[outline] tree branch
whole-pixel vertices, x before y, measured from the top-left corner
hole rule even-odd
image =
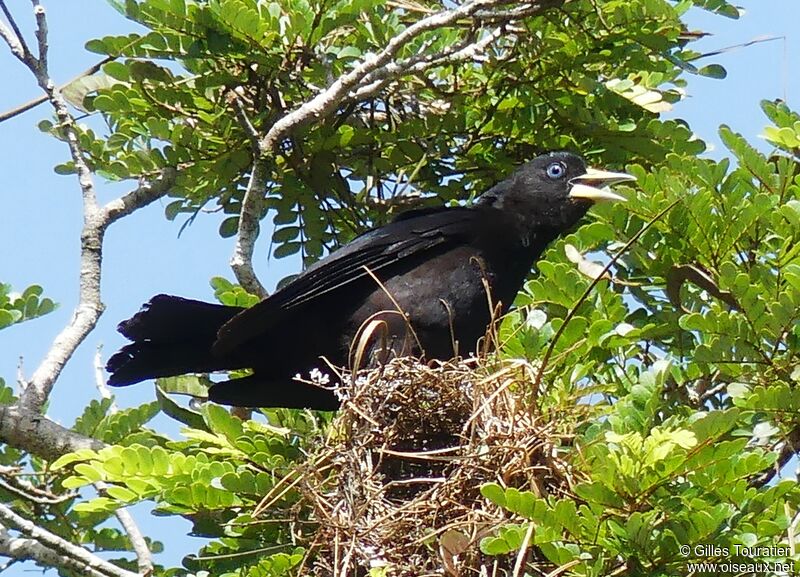
[[[43,505],[52,505],[64,502],[78,496],[78,492],[68,492],[64,494],[58,495],[46,490],[40,488],[22,478],[23,473],[21,467],[0,466],[0,487],[31,502]]]
[[[796,427],[789,431],[784,440],[779,444],[780,448],[775,447],[772,452],[778,454],[775,463],[769,468],[754,477],[750,482],[751,486],[762,487],[772,482],[774,478],[778,476],[783,468],[790,461],[799,453],[800,443],[800,427]]]
[[[259,156],[259,141],[260,135],[250,119],[240,96],[235,90],[228,90],[225,95],[226,102],[233,107],[237,119],[247,135],[250,141],[253,152],[255,156]]]
[[[153,574],[154,568],[151,552],[144,537],[135,521],[127,508],[121,507],[115,511],[115,515],[130,541],[137,559],[138,570],[141,575],[148,576]]]
[[[38,540],[19,537],[14,537],[0,524],[0,555],[10,558],[16,561],[25,561],[32,560],[45,567],[60,567],[78,572],[89,577],[107,577],[107,574],[99,572],[92,568],[86,567],[85,563],[79,562],[71,557],[59,553],[43,545]],[[2,567],[0,572],[6,568]]]
[[[16,57],[24,62],[26,51],[22,44],[17,36],[15,36],[11,29],[6,26],[3,22],[0,22],[0,37],[7,43],[11,50],[11,51]],[[1,2],[0,5],[4,6]]]
[[[34,10],[34,14],[37,24],[35,34],[37,38],[39,55],[37,61],[39,74],[45,77],[49,77],[48,70],[48,30],[45,8],[40,4],[39,0],[32,0]]]
[[[362,87],[355,91],[350,93],[348,100],[362,100],[373,96],[384,88],[390,83],[402,76],[421,73],[433,67],[462,62],[478,57],[489,45],[500,37],[502,33],[502,27],[497,27],[479,40],[463,44],[433,55],[418,55],[402,61],[392,62],[381,68],[365,76]]]
[[[77,347],[95,326],[103,310],[100,288],[102,255],[102,245],[106,229],[114,221],[148,204],[165,193],[174,182],[176,174],[175,169],[167,168],[151,182],[142,182],[138,188],[101,209],[97,203],[91,169],[86,161],[79,139],[78,129],[60,90],[54,86],[47,73],[46,57],[47,52],[46,21],[44,13],[34,0],[38,25],[37,34],[41,52],[38,64],[29,68],[46,94],[54,109],[69,149],[77,173],[82,195],[84,221],[81,236],[81,263],[79,283],[79,300],[70,323],[58,335],[45,358],[34,373],[20,399],[21,407],[39,410],[47,399],[54,383]]]
[[[103,309],[100,290],[103,239],[107,227],[117,220],[163,196],[173,185],[177,177],[176,168],[166,168],[149,181],[142,180],[136,189],[101,208],[97,203],[91,170],[84,156],[76,123],[62,94],[49,78],[47,63],[47,24],[46,15],[38,0],[32,0],[37,26],[36,34],[39,47],[39,60],[31,55],[4,0],[0,0],[0,8],[9,20],[12,30],[0,22],[0,35],[34,76],[54,109],[75,166],[82,195],[84,220],[81,235],[81,256],[79,301],[70,322],[59,334],[43,360],[27,383],[18,403],[12,406],[0,406],[0,439],[11,445],[52,461],[65,453],[85,448],[98,449],[105,445],[101,442],[78,434],[56,424],[40,414],[41,410],[64,366],[79,345],[94,327]]]
[[[5,0],[0,0],[0,8],[6,17],[11,28],[7,27],[0,21],[0,36],[9,46],[12,52],[17,58],[28,66],[33,57],[15,20],[6,5]]]
[[[261,217],[263,212],[263,201],[267,183],[267,174],[268,166],[266,160],[259,155],[254,159],[253,167],[243,200],[234,252],[230,261],[230,265],[239,283],[245,290],[264,299],[269,294],[258,279],[252,265],[252,260],[255,244],[259,234]]]
[[[54,108],[76,169],[83,197],[84,213],[84,227],[82,235],[80,292],[79,303],[69,325],[59,334],[45,359],[36,371],[19,401],[27,409],[40,409],[46,400],[57,377],[77,346],[94,326],[102,310],[99,292],[99,268],[102,233],[98,236],[89,234],[94,229],[98,210],[91,172],[84,158],[74,120],[61,93],[53,84],[47,72],[47,26],[45,12],[37,0],[33,0],[34,10],[37,22],[37,34],[40,56],[38,60],[29,56],[22,60],[33,74]]]
[[[425,32],[450,25],[462,18],[468,17],[481,8],[503,3],[500,0],[470,0],[456,8],[435,13],[420,20],[407,28],[388,42],[385,48],[376,54],[369,56],[349,72],[340,77],[327,89],[277,121],[270,129],[260,143],[261,154],[267,154],[272,152],[277,143],[287,136],[290,131],[312,120],[322,118],[335,109],[353,88],[369,74],[388,63],[402,48]]]
[[[102,268],[102,246],[106,230],[113,222],[153,202],[168,192],[175,182],[177,171],[173,168],[166,168],[151,181],[144,181],[134,190],[100,208],[96,205],[94,189],[89,174],[87,187],[82,185],[84,204],[84,224],[81,236],[81,257],[79,302],[68,325],[57,336],[45,357],[25,387],[20,403],[28,409],[40,409],[48,397],[56,380],[75,350],[95,326],[104,308],[101,299],[100,287]]]
[[[562,4],[566,0],[543,0],[526,3],[517,9],[498,12],[499,17],[493,18],[492,7],[508,4],[508,0],[469,0],[460,6],[430,14],[411,25],[390,40],[382,50],[367,57],[349,72],[341,76],[326,89],[276,121],[258,142],[256,151],[257,159],[263,159],[274,153],[279,143],[297,128],[309,122],[326,117],[345,102],[368,97],[383,89],[391,81],[405,74],[420,72],[434,66],[473,58],[501,35],[503,29],[499,27],[475,42],[471,42],[466,39],[433,55],[416,55],[400,62],[392,62],[397,54],[411,42],[426,32],[458,24],[462,20],[481,13],[484,20],[507,21],[530,15],[549,7]],[[263,215],[263,196],[266,185],[266,165],[256,159],[243,201],[234,253],[231,260],[231,266],[238,281],[249,291],[264,297],[266,293],[252,269],[253,247],[258,235],[259,227],[258,222]],[[248,122],[244,125],[251,139],[255,136],[252,127]]]
[[[386,47],[378,53],[368,57],[348,73],[340,77],[326,90],[276,121],[258,144],[258,153],[243,201],[234,253],[231,260],[231,266],[239,283],[249,291],[263,297],[266,293],[254,272],[252,265],[253,248],[259,232],[259,223],[263,210],[263,196],[266,183],[266,164],[263,159],[274,152],[277,145],[294,129],[312,120],[322,118],[336,109],[347,96],[369,73],[386,64],[408,43],[427,31],[445,26],[476,11],[481,7],[491,5],[499,0],[470,0],[460,7],[430,15],[410,26],[389,41]]]
[[[41,457],[49,461],[53,461],[64,454],[83,449],[101,450],[105,445],[101,441],[79,434],[56,423],[36,411],[15,405],[0,405],[0,440],[9,445],[24,451]]]
[[[48,100],[48,96],[45,94],[29,101],[3,113],[0,113],[0,123],[19,115],[31,109]],[[61,92],[67,87],[85,77],[90,76],[98,72],[103,65],[109,62],[116,60],[116,56],[110,56],[103,59],[94,65],[85,70],[65,83],[60,85],[58,88]]]
[[[137,188],[117,199],[111,201],[102,208],[101,220],[106,227],[123,217],[129,215],[166,195],[174,185],[180,172],[172,167],[166,167],[150,180],[142,180]]]
[[[24,518],[18,515],[5,505],[0,503],[0,524],[8,528],[12,528],[31,538],[43,546],[39,548],[28,542],[26,549],[29,554],[40,554],[46,557],[48,566],[52,566],[53,560],[69,563],[73,567],[88,575],[101,575],[111,577],[139,577],[134,573],[123,569],[94,555],[86,550],[71,543]],[[0,544],[13,545],[6,531],[0,540]]]
[[[64,454],[84,449],[99,450],[106,446],[103,442],[80,434],[65,428],[36,412],[30,411],[15,405],[0,407],[0,438],[8,445],[52,462]],[[136,556],[140,572],[144,575],[152,574],[153,567],[152,556],[143,535],[127,509],[122,507],[114,513],[130,541]],[[19,552],[25,549],[26,543],[14,543],[15,551]],[[26,557],[45,562],[45,558],[33,555],[35,551]],[[62,557],[58,556],[59,564],[50,566],[72,567],[61,562]],[[98,490],[102,491],[106,486],[102,483],[96,483]],[[3,537],[0,533],[0,553],[3,549]],[[27,495],[22,497],[42,502]],[[0,526],[2,523],[2,515],[0,515]],[[10,542],[5,544],[11,546]]]
[[[125,533],[128,537],[137,559],[139,573],[146,576],[152,575],[154,568],[151,552],[144,536],[127,508],[121,507],[115,510],[115,515]],[[102,347],[98,346],[96,351],[94,363],[96,386],[101,396],[106,399],[111,399],[109,413],[117,413],[118,409],[108,388],[101,360]],[[98,481],[93,484],[101,494],[105,494],[109,484],[102,481]]]
[[[139,573],[144,576],[148,576],[152,575],[154,568],[151,551],[150,551],[145,538],[129,511],[124,507],[120,507],[115,511],[115,515],[123,530],[129,538],[131,545],[136,556]],[[104,494],[109,485],[101,481],[93,483],[95,487],[102,496]]]

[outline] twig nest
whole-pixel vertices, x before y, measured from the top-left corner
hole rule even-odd
[[[312,503],[319,525],[312,553],[315,575],[363,575],[380,566],[382,576],[445,575],[494,574],[513,565],[513,559],[483,556],[478,542],[506,520],[508,513],[483,498],[479,487],[490,481],[543,495],[566,489],[568,469],[555,450],[564,443],[537,414],[534,391],[529,391],[534,369],[525,362],[515,361],[488,363],[474,359],[427,365],[401,357],[376,370],[364,371],[345,379],[344,402],[325,444],[309,462],[315,465],[303,474],[305,495]]]

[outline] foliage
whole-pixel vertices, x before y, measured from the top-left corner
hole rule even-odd
[[[13,293],[11,285],[0,283],[0,330],[16,323],[33,319],[53,311],[57,306],[49,297],[42,298],[43,288],[35,284],[26,288],[21,294]]]
[[[29,519],[35,519],[38,526],[68,541],[109,555],[120,566],[132,571],[136,571],[136,563],[118,554],[131,549],[130,540],[123,530],[108,521],[114,517],[117,506],[104,511],[82,512],[80,506],[85,496],[68,488],[64,472],[54,471],[52,464],[34,455],[25,453],[3,444],[0,453],[0,466],[3,476],[0,499],[18,514]],[[156,434],[141,427],[159,411],[157,405],[152,403],[136,408],[112,412],[112,403],[108,398],[91,403],[71,427],[76,432],[91,435],[110,443],[131,444],[146,435],[150,443],[161,438]],[[11,390],[0,378],[0,404],[9,405],[16,401]],[[163,551],[163,545],[146,537],[147,546],[155,553]],[[86,574],[62,569],[60,575],[79,577]]]
[[[519,21],[518,30],[498,38],[484,63],[441,64],[423,75],[405,76],[373,98],[348,98],[334,114],[294,132],[269,159],[266,207],[273,221],[273,253],[276,259],[300,253],[307,264],[370,224],[383,222],[418,194],[436,194],[437,202],[462,199],[502,177],[514,165],[543,149],[574,148],[612,164],[636,158],[652,165],[669,152],[699,152],[704,148],[680,122],[659,120],[647,108],[679,99],[682,67],[675,65],[696,57],[682,46],[679,14],[689,6],[672,7],[662,0],[639,0],[635,2],[566,2],[561,18],[549,13]],[[135,178],[169,165],[183,167],[166,210],[168,219],[186,213],[194,215],[211,202],[230,215],[221,225],[222,236],[234,235],[253,152],[247,129],[238,122],[230,103],[234,99],[261,133],[283,113],[309,98],[439,4],[420,3],[416,11],[365,1],[257,3],[251,0],[201,2],[152,0],[115,2],[119,10],[148,29],[148,33],[92,40],[86,48],[118,59],[103,66],[108,82],[90,84],[91,94],[78,91],[80,104],[104,114],[110,131],[106,138],[86,129],[81,139],[95,169],[109,179]],[[454,26],[421,38],[399,55],[440,52],[464,42],[464,31]],[[181,63],[179,70],[162,62]],[[69,163],[57,170],[69,173]]]
[[[672,575],[685,570],[687,560],[753,562],[744,555],[727,554],[740,548],[784,544],[800,494],[794,479],[767,484],[795,453],[785,445],[800,425],[797,395],[800,294],[798,279],[798,164],[793,157],[778,154],[768,159],[723,125],[719,131],[736,165],[670,154],[660,168],[648,172],[637,164],[628,168],[640,180],[625,210],[598,211],[598,218],[551,248],[504,327],[506,353],[541,358],[548,347],[555,347],[546,371],[542,408],[568,432],[578,432],[570,453],[585,478],[568,498],[543,498],[511,488],[484,486],[484,496],[535,525],[533,544],[556,567],[569,563],[575,575],[605,575],[623,567],[632,575]],[[585,301],[578,302],[592,279],[578,273],[565,248],[571,246],[586,254],[631,237],[675,198],[681,202],[614,263],[612,278],[602,280]],[[766,102],[762,106],[775,125],[764,132],[791,156],[796,116],[783,105]],[[526,523],[507,527],[481,544],[484,551],[493,555],[518,550],[528,527]],[[700,268],[707,280],[699,285],[672,273],[686,263]],[[680,545],[707,545],[691,555],[681,554]],[[555,342],[567,310],[575,312]]]
[[[316,417],[306,412],[282,410],[269,411],[270,426],[254,420],[242,421],[217,405],[205,405],[202,410],[203,428],[183,428],[181,441],[166,441],[151,432],[134,439],[133,443],[113,445],[99,451],[85,451],[68,454],[52,464],[53,470],[71,473],[62,483],[66,489],[77,489],[100,481],[108,486],[98,497],[76,504],[73,510],[79,518],[105,518],[123,504],[131,504],[143,500],[154,500],[158,514],[180,514],[192,520],[194,534],[217,538],[204,550],[204,556],[220,557],[219,561],[199,562],[189,557],[185,561],[188,568],[221,575],[241,570],[241,575],[281,576],[303,559],[303,549],[292,545],[293,541],[311,533],[314,525],[307,512],[295,506],[300,494],[286,481],[296,475],[296,466],[319,439],[329,419]],[[270,520],[269,515],[254,516],[254,510],[274,494],[286,514],[297,514],[292,520]]]
[[[395,56],[398,62],[460,49],[464,42],[489,41],[484,53],[464,61],[444,61],[380,86],[374,93],[350,93],[334,111],[294,129],[268,157],[263,218],[272,220],[272,257],[300,255],[305,265],[406,206],[467,201],[540,149],[579,149],[596,165],[624,165],[639,181],[623,190],[627,206],[598,206],[589,223],[551,246],[499,330],[501,358],[526,358],[539,372],[515,392],[527,400],[571,473],[569,491],[549,495],[536,486],[483,485],[481,506],[497,507],[506,521],[481,532],[479,551],[500,568],[524,558],[529,572],[571,575],[672,575],[687,572],[686,562],[756,560],[721,552],[788,543],[796,522],[800,494],[795,480],[782,478],[800,440],[800,322],[800,117],[782,103],[763,102],[773,154],[766,156],[725,126],[719,130],[728,156],[717,162],[700,156],[705,147],[683,122],[661,120],[657,113],[678,104],[686,73],[724,78],[724,69],[714,64],[698,68],[680,18],[692,5],[733,18],[739,12],[724,0],[574,0],[520,17],[494,37],[490,20],[431,31],[418,37]],[[263,135],[276,121],[372,56],[415,22],[452,3],[322,0],[112,0],[119,10],[145,31],[90,41],[87,49],[114,58],[91,83],[84,80],[67,90],[74,104],[104,118],[106,131],[80,126],[80,143],[94,172],[111,180],[148,178],[164,167],[181,168],[165,216],[195,219],[210,205],[228,215],[219,234],[235,235],[254,156],[251,129]],[[316,517],[297,489],[298,467],[326,437],[341,435],[330,415],[273,409],[244,422],[217,406],[181,407],[169,395],[202,390],[202,377],[160,379],[156,404],[114,412],[110,400],[93,401],[72,429],[108,443],[105,449],[72,453],[52,463],[3,446],[0,464],[18,472],[44,499],[36,503],[0,487],[0,500],[63,538],[104,551],[130,551],[126,535],[107,522],[121,504],[153,501],[159,514],[186,516],[209,542],[181,568],[157,568],[158,575],[275,576],[297,574],[313,560]],[[36,286],[11,299],[7,285],[0,285],[0,328],[53,310]],[[231,282],[215,277],[211,286],[222,303],[248,307],[257,299]],[[144,427],[159,410],[185,424],[178,441]],[[58,124],[44,120],[39,128],[64,139]],[[2,405],[13,403],[12,391],[0,381]],[[781,553],[763,559],[794,562],[797,554]],[[55,168],[61,174],[76,170],[69,162]],[[594,284],[605,263],[609,273]],[[133,569],[129,556],[119,565]]]

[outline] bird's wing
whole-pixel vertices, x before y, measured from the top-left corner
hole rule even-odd
[[[473,208],[453,207],[434,211],[426,210],[420,214],[396,220],[380,228],[367,232],[310,267],[289,284],[254,306],[237,315],[220,329],[214,348],[215,354],[225,354],[241,344],[264,333],[281,320],[285,315],[336,291],[345,289],[356,299],[357,285],[372,288],[376,285],[370,273],[386,278],[394,274],[391,269],[404,270],[433,252],[469,240],[480,211]]]

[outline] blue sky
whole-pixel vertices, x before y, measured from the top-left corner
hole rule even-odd
[[[52,114],[44,105],[0,125],[0,172],[5,176],[0,191],[0,281],[21,289],[31,284],[42,284],[46,294],[61,304],[59,310],[45,317],[0,332],[0,377],[14,383],[21,358],[23,373],[29,377],[61,328],[68,321],[77,298],[78,240],[81,221],[80,193],[74,177],[56,176],[51,167],[68,159],[67,147],[35,129],[38,122]],[[218,237],[219,215],[203,215],[178,238],[179,222],[168,222],[162,214],[166,202],[157,203],[114,225],[108,233],[105,251],[104,301],[107,307],[99,325],[68,365],[52,396],[50,416],[69,426],[91,398],[96,398],[92,364],[96,346],[104,346],[104,359],[124,342],[113,327],[156,293],[169,293],[211,301],[210,276],[231,276],[228,264],[233,241]],[[779,39],[735,50],[701,61],[725,65],[729,74],[725,81],[689,76],[688,97],[666,116],[686,119],[697,134],[716,148],[708,154],[715,157],[724,153],[716,136],[717,127],[724,122],[756,144],[766,120],[758,107],[761,99],[783,98],[795,109],[799,108],[800,3],[795,0],[744,0],[745,15],[738,22],[693,10],[688,25],[713,33],[694,46],[697,51],[710,51],[768,36]],[[64,82],[95,63],[98,57],[83,50],[84,43],[91,38],[132,31],[135,27],[101,0],[44,1],[49,15],[51,73],[57,82]],[[2,45],[0,49],[0,113],[40,95],[33,77]],[[174,539],[188,529],[186,522],[137,515],[145,531],[169,543],[160,562],[174,564],[198,546],[188,538]],[[267,263],[265,239],[256,255],[256,269],[268,289],[291,271],[292,263]],[[126,407],[154,399],[152,387],[144,385],[117,390],[117,404]],[[110,185],[97,178],[100,200],[105,202],[128,190],[129,185]],[[30,31],[30,4],[26,2],[9,2],[25,31]],[[162,417],[155,427],[175,432],[175,426]],[[770,150],[764,140],[759,147]]]

